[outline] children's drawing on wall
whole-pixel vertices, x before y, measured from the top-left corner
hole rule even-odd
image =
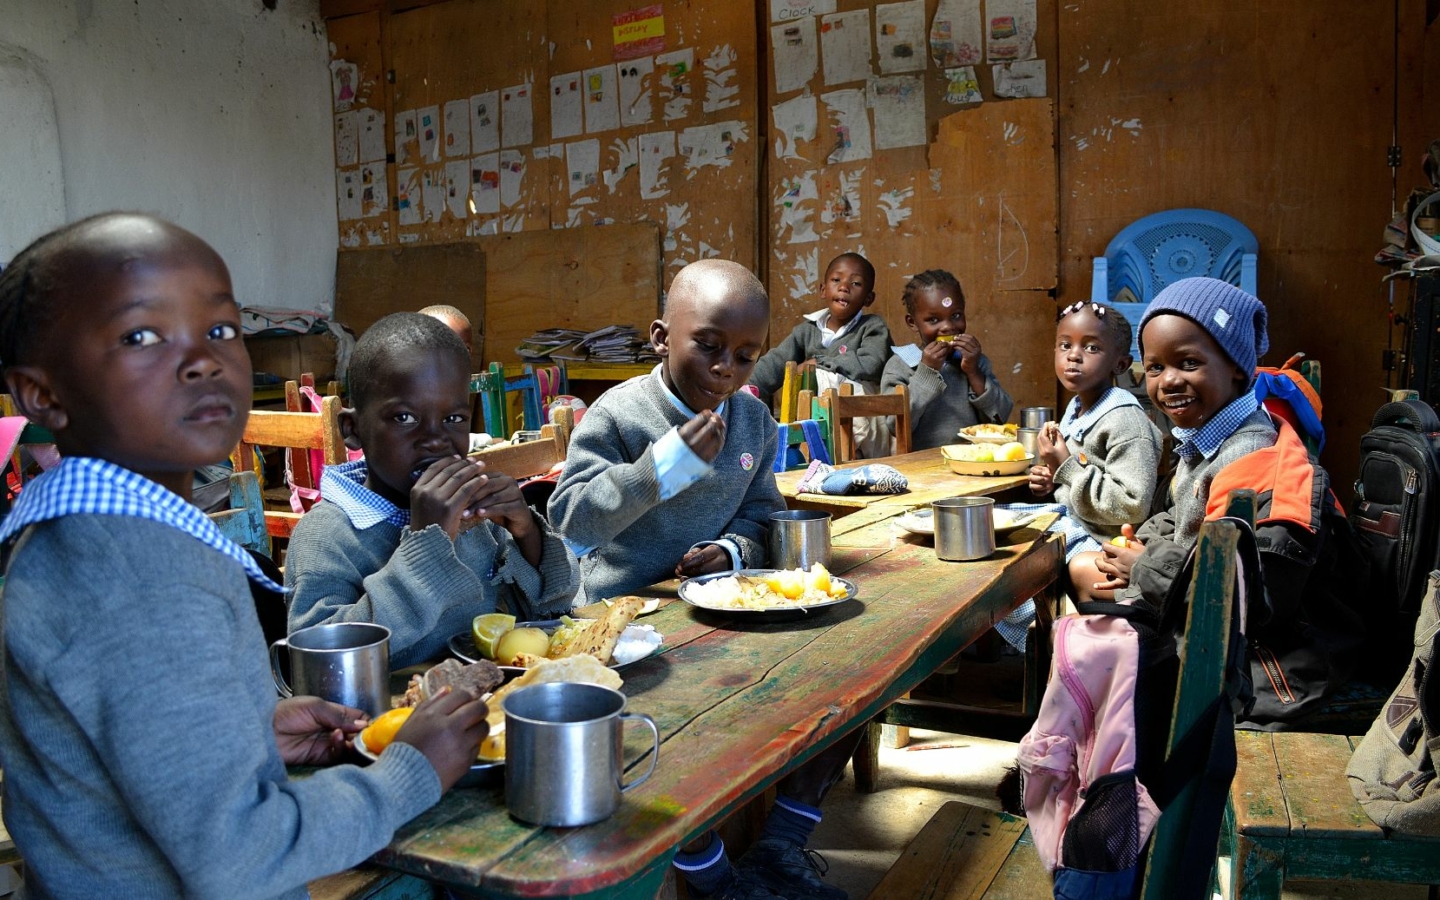
[[[921,76],[884,76],[872,79],[869,86],[869,103],[874,115],[875,146],[881,150],[926,144],[925,99]]]
[[[979,0],[939,0],[929,33],[931,52],[937,66],[943,68],[953,68],[980,64],[983,60],[983,28]]]
[[[628,173],[636,169],[638,162],[638,138],[613,138],[610,147],[616,161],[613,168],[605,169],[602,173],[602,178],[610,194],[614,194],[618,185]]]
[[[639,135],[638,161],[641,198],[647,200],[657,200],[669,194],[668,181],[665,169],[665,161],[675,156],[676,148],[675,136],[672,130]]]
[[[873,75],[870,27],[870,14],[868,8],[822,16],[820,20],[820,46],[823,63],[824,82],[827,86],[864,80]]]
[[[383,161],[361,165],[362,205],[361,216],[368,217],[382,215],[388,211],[390,206],[387,179],[386,165]]]
[[[471,159],[471,201],[473,205],[473,212],[478,215],[494,215],[500,213],[500,184],[499,157],[497,153],[488,153]]]
[[[833,13],[836,9],[836,0],[770,0],[771,23],[785,22],[805,17]]]
[[[797,145],[802,141],[808,142],[815,139],[818,124],[816,98],[807,92],[789,100],[783,101],[773,106],[771,111],[777,136],[774,151],[776,159],[804,159]]]
[[[660,78],[660,98],[664,104],[664,121],[672,121],[687,117],[694,93],[689,81],[694,67],[694,48],[685,48],[664,54],[657,55],[654,59],[654,67]]]
[[[468,159],[448,160],[445,165],[445,184],[446,204],[451,214],[458,219],[466,218],[469,211],[470,189],[470,165]]]
[[[501,92],[501,132],[502,146],[508,148],[527,146],[533,142],[533,118],[531,101],[532,87],[529,83],[504,88]]]
[[[440,157],[439,148],[439,134],[440,130],[438,106],[429,106],[417,110],[416,115],[420,156],[419,161],[423,163],[438,161]]]
[[[361,217],[362,206],[361,195],[360,174],[358,170],[342,170],[337,172],[337,196],[338,218],[342,221],[357,219]]]
[[[997,97],[1014,98],[1037,98],[1046,96],[1046,61],[1041,59],[1019,61],[992,66],[995,93]]]
[[[501,205],[506,208],[513,207],[519,200],[526,168],[525,156],[520,150],[502,150],[499,156]]]
[[[615,14],[612,18],[613,58],[617,61],[629,60],[649,55],[664,49],[665,28],[662,3]]]
[[[859,89],[845,89],[822,94],[820,99],[826,108],[825,139],[830,142],[826,162],[831,164],[868,159],[872,156],[872,146],[870,120],[866,108],[866,93]]]
[[[710,165],[728,167],[738,142],[749,139],[743,123],[735,120],[685,128],[677,138],[678,154],[686,160],[687,178],[693,178],[699,168]]]
[[[818,188],[820,196],[824,198],[820,208],[820,220],[822,224],[845,223],[858,222],[860,215],[860,183],[863,178],[865,169],[861,168],[852,172],[839,171],[836,175],[827,175],[821,179]]]
[[[943,70],[946,81],[945,101],[949,104],[956,105],[980,103],[983,99],[973,65]]]
[[[453,100],[445,103],[443,115],[444,137],[444,153],[445,157],[470,156],[470,131],[469,104],[468,100]]]
[[[1036,32],[1036,0],[989,0],[986,4],[986,54],[989,61],[995,63],[1006,61],[1035,59],[1036,55],[1034,40]]]
[[[333,103],[335,111],[341,111],[350,109],[354,103],[359,82],[357,65],[340,59],[330,62],[330,67],[332,78],[332,89]]]
[[[551,140],[577,136],[583,132],[583,109],[581,91],[581,83],[582,73],[578,71],[552,76],[550,80],[550,104]]]
[[[818,196],[814,171],[807,171],[782,181],[780,185],[781,192],[776,202],[780,215],[775,236],[787,235],[785,242],[789,244],[810,243],[820,240],[814,229],[813,217]]]
[[[804,88],[817,72],[819,61],[815,17],[806,17],[771,27],[772,58],[774,62],[775,89],[777,93],[786,93]]]
[[[585,70],[583,75],[584,87],[584,112],[586,133],[596,133],[618,129],[619,125],[616,66],[612,64],[601,66]]]
[[[470,153],[493,153],[500,148],[500,91],[487,91],[470,98]]]
[[[419,225],[423,220],[421,205],[423,201],[420,183],[420,173],[418,168],[402,168],[397,170],[397,191],[396,200],[399,224],[403,226]]]
[[[443,212],[446,207],[446,190],[444,169],[438,167],[423,169],[421,178],[423,211],[424,220],[437,223],[441,221]]]
[[[341,167],[355,165],[358,161],[358,115],[352,110],[335,115],[335,151],[337,167]]]
[[[565,157],[569,192],[572,196],[595,185],[599,177],[599,142],[596,138],[567,144]]]
[[[417,114],[415,110],[407,110],[398,113],[395,122],[395,153],[397,165],[404,165],[411,161],[417,150]]]
[[[628,127],[647,124],[653,120],[653,109],[651,81],[654,70],[654,60],[648,56],[621,63],[618,68],[619,115],[621,126]]]
[[[906,0],[902,2],[876,5],[876,40],[880,72],[885,74],[920,71],[926,68],[926,56],[924,48],[924,0]]]
[[[359,119],[359,162],[366,163],[384,160],[386,155],[384,129],[385,131],[385,116],[382,110],[363,108],[358,111]]]
[[[736,82],[736,70],[734,66],[737,58],[735,51],[729,44],[721,44],[714,49],[704,62],[705,94],[702,104],[703,112],[710,113],[740,105],[739,86]]]

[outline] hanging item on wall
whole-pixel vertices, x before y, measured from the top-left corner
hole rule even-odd
[[[775,158],[806,159],[798,152],[799,141],[813,141],[816,135],[818,122],[816,100],[812,94],[806,93],[774,105],[771,110],[777,137],[774,150]]]
[[[694,68],[694,52],[693,47],[658,55],[654,59],[654,65],[661,86],[659,95],[664,105],[664,121],[672,121],[686,117],[695,93],[691,83],[691,74]]]
[[[360,169],[362,190],[362,216],[367,217],[385,214],[389,209],[389,199],[386,166],[383,161],[362,165]]]
[[[499,149],[499,120],[498,91],[490,91],[472,96],[469,101],[471,137],[471,151],[476,154],[493,152]]]
[[[634,59],[663,51],[665,44],[665,29],[662,4],[655,4],[618,14],[612,16],[612,32],[614,48],[613,59],[620,61]]]
[[[996,97],[1015,98],[1037,98],[1046,96],[1046,61],[1037,59],[1017,61],[992,67]]]
[[[876,44],[879,57],[879,71],[885,74],[920,71],[926,67],[926,57],[924,45],[924,0],[906,0],[898,3],[876,5]]]
[[[424,163],[439,161],[439,141],[440,127],[438,106],[427,106],[416,111],[416,117],[420,155],[418,161]]]
[[[1035,59],[1036,11],[1035,0],[989,0],[986,4],[986,25],[987,59],[993,63],[1014,60]]]
[[[473,212],[478,215],[492,215],[500,213],[500,178],[498,153],[488,153],[471,159],[471,201],[473,205]]]
[[[649,57],[641,57],[624,63],[618,66],[619,113],[621,126],[626,127],[648,124],[653,118],[653,95],[651,87],[655,61]]]
[[[361,218],[362,210],[360,176],[359,170],[342,170],[337,173],[337,196],[338,218],[343,221]]]
[[[659,199],[669,194],[664,168],[664,161],[675,156],[676,146],[674,131],[640,134],[638,160],[641,198],[647,200]]]
[[[583,74],[583,86],[585,129],[588,134],[618,129],[619,120],[615,65],[608,64],[585,70]]]
[[[771,31],[772,51],[775,73],[775,89],[778,94],[803,89],[814,76],[818,68],[818,52],[816,40],[816,24],[813,16],[772,26]]]
[[[405,226],[419,225],[423,221],[422,204],[419,168],[402,168],[397,170],[397,204],[399,224]]]
[[[873,74],[870,28],[870,14],[868,8],[822,16],[820,20],[820,40],[823,63],[824,82],[827,86],[865,80]]]
[[[981,103],[983,99],[973,65],[964,67],[945,69],[946,86],[945,101],[949,104],[955,105]]]
[[[330,66],[332,78],[332,96],[335,111],[342,111],[350,109],[355,102],[359,81],[357,65],[340,59],[331,62]]]
[[[866,110],[866,93],[857,87],[822,94],[820,99],[826,107],[825,140],[830,144],[826,162],[831,164],[868,159],[872,156],[872,148],[870,120]]]
[[[597,183],[599,175],[599,142],[595,138],[567,144],[565,157],[569,192],[572,196],[593,186]]]
[[[925,102],[923,82],[920,76],[889,76],[871,79],[868,90],[868,100],[874,115],[875,145],[877,149],[889,149],[926,144]]]
[[[359,127],[359,161],[363,163],[383,161],[386,155],[384,134],[385,124],[385,115],[382,110],[363,108],[358,111]]]
[[[836,0],[770,0],[771,23],[785,22],[806,17],[834,13],[836,9]]]
[[[335,115],[335,149],[336,165],[339,167],[355,165],[358,161],[358,118],[356,112],[352,110]]]
[[[444,157],[467,157],[470,153],[470,120],[468,100],[454,100],[444,104],[443,118],[444,138]]]
[[[979,0],[940,0],[929,33],[931,52],[938,67],[947,68],[977,65],[983,61],[983,31]]]
[[[525,146],[533,143],[533,118],[531,101],[532,87],[529,83],[504,88],[501,93],[501,130],[502,146],[508,148]]]
[[[550,80],[550,99],[551,139],[555,140],[580,135],[583,130],[583,110],[581,85],[582,73],[577,71],[552,76]]]
[[[502,150],[499,156],[500,164],[500,191],[502,205],[506,208],[512,207],[520,200],[520,193],[526,168],[525,157],[520,150]]]
[[[395,121],[395,153],[397,165],[404,165],[412,160],[418,149],[417,114],[415,110],[406,110],[397,114]]]

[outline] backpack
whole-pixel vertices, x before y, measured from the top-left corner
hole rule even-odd
[[[1226,678],[1233,696],[1218,698],[1169,759],[1165,758],[1180,664],[1178,648],[1185,626],[1187,593],[1196,563],[1193,550],[1158,610],[1145,603],[1080,603],[1078,613],[1054,622],[1051,673],[1035,724],[1020,742],[1017,755],[1025,811],[1038,855],[1054,877],[1055,897],[1130,897],[1138,894],[1146,845],[1163,809],[1203,769],[1205,801],[1196,805],[1196,814],[1205,818],[1195,833],[1219,832],[1222,812],[1235,765],[1233,726],[1235,713],[1249,702],[1249,681],[1244,642],[1239,635],[1245,585],[1260,585],[1259,557],[1252,530],[1242,522],[1239,604],[1231,621],[1232,636]],[[1215,844],[1195,840],[1178,864],[1186,890],[1184,899],[1206,897]]]
[[[1436,656],[1436,644],[1440,639],[1440,571],[1431,572],[1414,633],[1414,647],[1408,670],[1355,751],[1345,772],[1357,800],[1377,825],[1403,833],[1440,836],[1440,787],[1436,781],[1436,753],[1440,751],[1440,682],[1432,671]]]
[[[1440,513],[1440,420],[1430,406],[1416,399],[1385,404],[1374,416],[1371,429],[1360,439],[1361,463],[1355,488],[1357,499],[1350,517],[1364,555],[1368,557],[1374,577],[1372,590],[1384,613],[1411,613],[1416,609],[1428,572],[1440,567],[1440,534],[1436,534]]]

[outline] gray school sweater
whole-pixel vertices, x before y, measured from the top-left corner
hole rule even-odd
[[[899,355],[892,355],[885,367],[881,381],[881,393],[891,392],[898,384],[907,384],[909,389],[912,438],[911,451],[958,443],[957,432],[962,428],[983,422],[1004,423],[1011,413],[1013,402],[995,378],[988,358],[982,353],[978,364],[987,389],[971,401],[967,376],[952,362],[946,362],[939,372],[922,363],[912,368]]]
[[[1123,524],[1139,525],[1149,516],[1155,496],[1161,445],[1161,434],[1140,406],[1126,404],[1107,411],[1084,432],[1082,441],[1067,442],[1070,455],[1053,474],[1056,501],[1065,505],[1070,516],[1081,523],[1096,539],[1105,540],[1117,536]]]
[[[19,538],[0,598],[5,652],[0,710],[0,759],[4,768],[4,820],[26,862],[25,898],[167,898],[306,897],[305,882],[354,866],[387,844],[396,828],[439,800],[439,780],[425,757],[409,745],[393,745],[374,766],[334,766],[295,782],[288,778],[272,733],[276,694],[246,575],[236,562],[170,526],[125,516],[75,515],[31,526]]]
[[[796,326],[784,341],[760,358],[749,381],[758,387],[763,397],[768,398],[782,388],[786,361],[801,363],[813,358],[820,368],[835,372],[849,380],[872,385],[879,381],[890,351],[891,335],[883,317],[862,312],[860,320],[854,324],[853,329],[839,337],[827,348],[822,345],[820,328],[817,323],[807,320]]]
[[[469,631],[475,615],[505,610],[523,621],[547,619],[569,611],[579,582],[574,557],[540,515],[535,517],[542,534],[542,558],[538,571],[526,561],[506,529],[487,520],[453,540],[436,524],[417,532],[384,521],[359,531],[336,504],[322,499],[295,527],[286,560],[285,583],[294,590],[289,600],[289,626],[291,630],[325,622],[352,621],[372,622],[391,628],[390,653],[392,667],[398,668],[441,657],[452,634]]]
[[[714,472],[662,503],[651,444],[689,418],[671,403],[654,372],[628,380],[604,393],[589,409],[573,433],[561,482],[548,505],[554,525],[572,545],[596,549],[581,558],[584,596],[591,601],[617,596],[672,577],[681,557],[695,543],[725,537],[737,542],[746,568],[765,565],[769,515],[785,507],[771,470],[777,447],[777,425],[763,403],[744,391],[733,395],[725,406],[726,440],[713,463]]]

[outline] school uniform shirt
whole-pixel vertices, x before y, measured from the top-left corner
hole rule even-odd
[[[983,422],[1001,423],[1008,419],[1014,402],[996,380],[988,357],[981,353],[978,369],[984,380],[985,390],[978,395],[971,393],[967,377],[953,361],[946,361],[938,371],[922,363],[922,350],[917,344],[893,348],[894,354],[885,366],[880,385],[880,393],[889,393],[899,384],[909,385],[912,451],[957,443],[959,429]]]
[[[198,510],[155,482],[101,459],[70,457],[28,485],[0,530],[0,541],[16,540],[0,601],[4,646],[4,690],[0,692],[0,765],[4,765],[4,822],[27,863],[22,898],[232,896],[240,886],[252,896],[304,898],[306,882],[356,865],[387,844],[396,828],[439,800],[440,782],[429,762],[413,747],[393,744],[375,765],[323,768],[304,780],[289,781],[272,729],[277,700],[247,578],[261,583],[263,576],[242,549],[225,539]]]
[[[750,380],[761,392],[762,397],[768,398],[783,387],[785,364],[792,361],[799,363],[815,358],[818,367],[863,385],[875,385],[880,379],[889,351],[891,335],[883,319],[876,315],[862,312],[840,329],[832,332],[828,327],[830,315],[827,308],[805,315],[806,321],[796,326],[785,340],[765,354],[757,363]]]
[[[500,609],[524,621],[547,619],[569,610],[579,585],[575,559],[543,517],[534,513],[535,526],[541,531],[542,552],[539,567],[530,565],[505,527],[487,519],[453,539],[436,523],[417,532],[410,528],[410,514],[364,486],[367,473],[365,460],[325,468],[321,485],[322,501],[302,517],[291,537],[284,575],[291,590],[289,621],[291,631],[325,622],[360,621],[380,624],[392,630],[389,645],[392,666],[398,668],[443,656],[450,636],[470,630],[473,617]]]
[[[1162,442],[1160,433],[1133,395],[1119,387],[1111,387],[1091,408],[1080,412],[1078,398],[1072,398],[1058,426],[1070,454],[1052,474],[1057,502],[1065,505],[1068,515],[1081,523],[1090,534],[1103,541],[1118,535],[1122,524],[1138,525],[1149,517],[1155,496]]]
[[[725,442],[715,459],[677,492],[662,488],[662,477],[657,467],[657,447],[694,415],[666,389],[657,369],[607,390],[588,410],[572,435],[565,468],[548,508],[556,527],[581,554],[582,596],[591,601],[618,596],[671,577],[684,554],[699,542],[725,540],[737,547],[743,567],[764,566],[769,515],[785,508],[771,469],[778,441],[776,423],[763,402],[743,391],[729,397],[720,413],[726,424]]]

